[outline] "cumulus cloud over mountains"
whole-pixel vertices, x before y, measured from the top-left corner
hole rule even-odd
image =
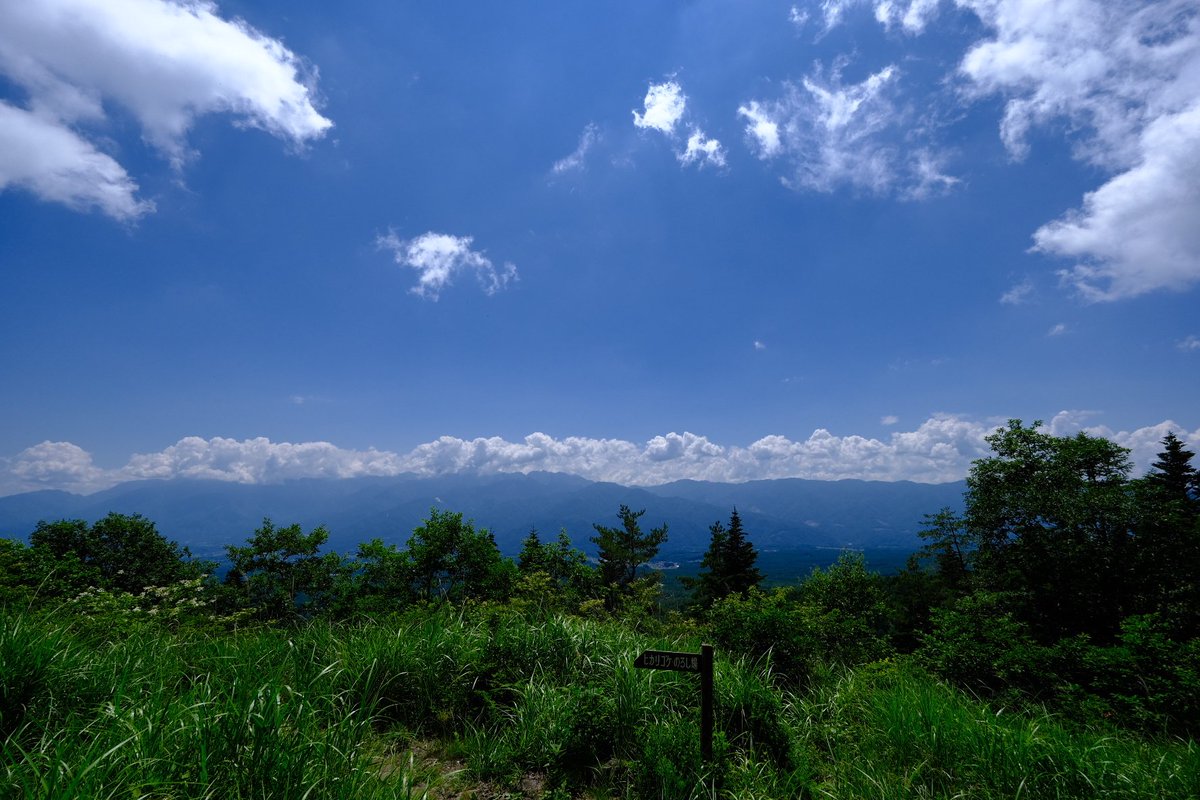
[[[781,478],[949,481],[964,478],[972,461],[990,453],[985,439],[1000,423],[996,420],[975,420],[953,415],[935,415],[911,431],[897,431],[884,438],[834,434],[819,428],[803,441],[770,434],[746,446],[724,446],[692,433],[667,433],[640,444],[624,440],[569,437],[558,439],[536,432],[515,443],[498,437],[467,439],[445,436],[401,454],[377,450],[347,450],[326,442],[288,443],[259,438],[241,439],[187,437],[157,453],[137,454],[119,469],[102,469],[94,464],[91,454],[71,442],[43,442],[0,462],[0,495],[51,488],[87,494],[129,480],[185,478],[261,484],[300,478],[349,478],[371,476],[558,472],[629,485],[653,485],[681,479],[729,482]],[[1103,426],[1087,426],[1089,412],[1063,411],[1052,418],[1045,428],[1056,435],[1071,435],[1079,431],[1104,436],[1130,449],[1137,468],[1143,471],[1152,462],[1169,430],[1200,448],[1200,429],[1190,432],[1169,420],[1132,431],[1114,431]]]
[[[93,208],[123,221],[153,210],[153,204],[137,197],[138,186],[114,157],[103,152],[109,105],[119,106],[136,120],[145,139],[177,168],[193,155],[185,141],[196,117],[212,113],[231,113],[240,125],[259,128],[297,145],[320,136],[333,124],[315,108],[310,71],[281,42],[257,31],[242,20],[221,18],[211,3],[164,0],[42,0],[0,3],[0,74],[28,94],[23,108],[0,100],[0,190],[18,186],[46,200],[81,209]]]

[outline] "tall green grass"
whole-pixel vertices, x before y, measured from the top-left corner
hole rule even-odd
[[[59,617],[0,611],[0,798],[430,798],[470,796],[703,798],[1095,797],[1200,798],[1200,752],[1193,742],[1142,740],[1128,734],[1069,729],[1050,716],[1014,715],[990,708],[907,665],[885,662],[850,671],[832,666],[814,673],[802,692],[794,692],[773,672],[769,657],[754,661],[719,653],[716,665],[716,760],[702,763],[698,742],[698,680],[694,675],[633,669],[633,660],[643,648],[697,650],[696,635],[649,637],[612,623],[489,609],[433,609],[346,627],[317,622],[295,631],[265,628],[216,634],[138,626],[110,636],[105,626]]]
[[[1123,733],[1071,730],[1051,715],[1012,714],[984,705],[912,668],[887,661],[843,674],[799,701],[793,711],[827,754],[828,773],[817,789],[821,796],[854,798],[1200,798],[1200,751],[1194,742],[1174,741],[1148,742]]]

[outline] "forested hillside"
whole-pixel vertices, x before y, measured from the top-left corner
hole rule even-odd
[[[401,546],[432,507],[454,511],[488,526],[503,553],[515,555],[530,527],[556,532],[563,527],[578,539],[577,547],[595,552],[587,537],[594,522],[610,515],[622,503],[670,521],[672,534],[666,545],[669,551],[701,551],[707,545],[709,524],[737,505],[761,548],[917,546],[922,513],[948,505],[960,508],[964,484],[918,484],[909,482],[776,480],[733,484],[679,482],[656,487],[635,488],[551,473],[483,475],[453,475],[436,478],[416,477],[294,480],[276,484],[250,485],[220,481],[164,480],[130,482],[88,496],[46,491],[0,498],[0,536],[25,536],[42,519],[77,518],[95,522],[109,513],[141,514],[155,521],[161,530],[199,554],[221,556],[225,545],[243,538],[266,517],[330,531],[329,548],[351,553],[360,541],[376,537]]]

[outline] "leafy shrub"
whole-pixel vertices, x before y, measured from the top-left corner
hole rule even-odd
[[[979,592],[962,598],[949,608],[935,609],[932,614],[932,631],[923,638],[923,647],[919,652],[920,659],[934,674],[984,695],[1003,695],[1008,700],[1018,702],[1024,699],[1045,697],[1053,691],[1056,681],[1055,657],[1053,651],[1036,643],[1028,626],[1015,618],[1008,610],[1004,597],[994,593]]]

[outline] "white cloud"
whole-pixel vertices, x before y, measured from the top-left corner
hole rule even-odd
[[[1068,329],[1065,323],[1057,323],[1048,330],[1046,335],[1049,337],[1055,337],[1064,334]]]
[[[259,128],[298,145],[322,135],[333,124],[315,109],[311,79],[298,58],[280,42],[256,31],[243,21],[221,19],[211,3],[164,0],[43,0],[0,3],[0,72],[28,94],[28,109],[50,134],[45,150],[17,181],[11,176],[12,164],[0,162],[11,184],[27,188],[49,201],[96,208],[121,220],[149,211],[152,206],[134,199],[136,187],[112,157],[101,155],[95,145],[106,122],[106,106],[117,105],[128,111],[141,127],[145,139],[178,167],[190,156],[185,139],[197,115],[230,113],[239,125]],[[32,122],[8,109],[0,121],[0,137],[8,143],[24,139]]]
[[[718,140],[708,138],[699,128],[693,129],[687,141],[685,150],[677,154],[678,160],[685,165],[696,163],[701,167],[708,165],[720,168],[726,165],[725,151]]]
[[[907,33],[920,34],[938,11],[942,0],[911,0],[907,2],[891,0],[878,0],[874,5],[875,18],[888,29],[900,25]]]
[[[51,488],[87,493],[130,480],[186,478],[264,484],[299,478],[345,478],[410,474],[430,476],[460,473],[521,473],[544,471],[574,474],[590,479],[633,485],[652,485],[679,479],[731,481],[783,478],[949,481],[965,477],[973,460],[991,453],[985,439],[1002,421],[936,414],[914,430],[892,432],[888,437],[838,436],[822,428],[800,441],[777,435],[766,436],[744,447],[719,445],[689,432],[659,435],[640,445],[626,440],[573,437],[558,439],[536,432],[515,443],[496,437],[467,439],[445,436],[402,454],[383,451],[343,449],[327,442],[277,443],[267,439],[185,438],[157,453],[137,454],[121,469],[98,469],[87,452],[72,444],[46,442],[21,452],[0,471],[0,495]],[[1055,435],[1071,435],[1082,430],[1130,448],[1139,475],[1154,461],[1166,431],[1173,431],[1191,446],[1200,446],[1200,428],[1190,432],[1171,420],[1126,432],[1085,424],[1096,412],[1064,411],[1055,415],[1045,429]],[[880,419],[883,426],[898,424],[891,414]]]
[[[759,158],[768,159],[778,155],[782,148],[779,130],[779,124],[771,118],[757,101],[753,101],[738,108],[738,115],[747,118],[746,135],[755,143]]]
[[[985,438],[1003,422],[940,414],[929,418],[913,431],[896,431],[883,438],[835,434],[819,428],[803,441],[776,435],[765,436],[747,446],[723,446],[690,432],[657,435],[641,445],[626,440],[573,437],[558,439],[536,432],[515,443],[496,437],[467,439],[445,436],[402,454],[376,450],[343,449],[327,442],[279,443],[265,439],[185,438],[157,453],[137,454],[122,469],[98,469],[87,452],[69,442],[44,442],[0,463],[0,495],[49,488],[89,493],[128,480],[186,478],[261,484],[300,478],[344,478],[409,474],[428,476],[462,473],[521,473],[544,471],[574,474],[590,479],[633,485],[652,485],[679,479],[731,481],[783,478],[949,481],[965,477],[973,460],[990,454]],[[1130,448],[1138,475],[1152,464],[1168,429],[1192,446],[1200,446],[1200,428],[1190,432],[1171,420],[1125,432],[1086,423],[1096,412],[1064,411],[1055,415],[1045,429],[1055,435],[1071,435],[1082,430]],[[898,424],[898,419],[890,414],[879,421],[885,426]]]
[[[1196,351],[1200,350],[1200,338],[1195,335],[1190,335],[1178,342],[1177,345],[1178,349],[1185,352]]]
[[[901,27],[908,34],[919,34],[937,14],[942,0],[823,0],[821,7],[826,33],[844,22],[848,12],[857,7],[870,7],[876,20],[889,30],[897,26]]]
[[[644,99],[644,113],[633,110],[634,123],[636,127],[656,130],[669,136],[674,134],[675,127],[683,116],[687,100],[679,83],[672,79],[659,84],[651,84]]]
[[[1161,118],[1147,126],[1139,139],[1144,151],[1141,162],[1085,195],[1082,207],[1039,229],[1035,234],[1036,249],[1045,253],[1083,260],[1060,274],[1088,300],[1103,301],[1132,297],[1157,289],[1185,290],[1200,280],[1200,102],[1187,112]]]
[[[188,437],[158,453],[134,455],[128,464],[114,475],[115,480],[165,479],[177,478],[223,480],[242,483],[272,483],[295,478],[344,478],[395,475],[403,472],[398,455],[374,450],[361,451],[341,449],[327,442],[291,443],[274,443],[265,438],[238,440],[217,437],[210,439]]]
[[[635,127],[658,131],[671,139],[675,139],[676,129],[684,118],[687,105],[687,98],[678,82],[672,79],[659,84],[651,84],[644,99],[644,113],[633,111]],[[710,165],[719,168],[726,167],[726,152],[719,140],[710,138],[695,124],[689,126],[690,131],[683,150],[676,152],[676,159],[684,166],[696,164],[702,167]]]
[[[418,274],[418,282],[410,291],[419,296],[436,301],[442,289],[451,284],[458,273],[473,272],[485,292],[490,296],[518,277],[515,265],[507,262],[499,269],[483,252],[470,249],[474,237],[467,236],[459,237],[441,233],[428,232],[410,240],[402,240],[392,231],[386,235],[377,237],[376,244],[380,249],[391,250],[396,263],[414,269]]]
[[[898,102],[900,71],[890,64],[855,84],[844,84],[838,70],[826,78],[819,71],[803,79],[799,84],[787,83],[782,97],[774,100],[752,100],[740,105],[737,114],[747,120],[746,135],[761,160],[785,157],[790,169],[781,180],[792,189],[828,192],[844,187],[878,193],[896,190],[906,196],[917,199],[952,188],[959,180],[945,173],[945,157],[924,146],[909,147],[908,141],[924,135],[908,110]]]
[[[1012,287],[1000,297],[999,302],[1003,304],[1014,305],[1020,305],[1029,302],[1033,295],[1034,291],[1033,283],[1029,279],[1025,279]]]
[[[1131,451],[1130,457],[1135,467],[1135,474],[1144,474],[1155,460],[1162,449],[1162,439],[1171,431],[1186,444],[1193,447],[1200,447],[1200,428],[1190,432],[1183,426],[1170,420],[1128,431],[1116,431],[1105,425],[1087,425],[1085,421],[1098,413],[1085,410],[1064,410],[1055,415],[1045,429],[1057,436],[1068,436],[1081,432],[1106,438]]]
[[[136,199],[137,185],[117,162],[68,128],[54,121],[0,101],[0,191],[10,186],[26,189],[46,201],[61,203],[77,210],[97,209],[118,220],[132,220],[154,209],[153,203]]]
[[[804,27],[810,19],[810,15],[807,9],[802,9],[794,5],[790,8],[788,17],[789,21],[798,28]]]
[[[1112,301],[1160,290],[1184,291],[1200,282],[1200,166],[1200,17],[1192,0],[955,0],[956,7],[973,11],[990,33],[967,50],[958,68],[969,97],[1000,95],[1006,103],[999,134],[1014,160],[1028,156],[1030,131],[1053,125],[1067,133],[1076,157],[1108,174],[1099,187],[1085,194],[1079,206],[1035,231],[1033,250],[1075,262],[1059,276],[1088,301]],[[843,22],[851,8],[872,4],[876,19],[889,30],[899,26],[908,34],[920,34],[948,3],[932,0],[825,0],[821,6],[827,30]],[[924,186],[944,190],[952,184],[937,180],[938,168]],[[800,181],[801,185],[822,189],[820,181]],[[923,170],[919,161],[910,167],[919,176]]]
[[[45,441],[37,445],[27,448],[8,461],[6,475],[0,475],[0,493],[6,494],[49,489],[56,489],[79,493],[87,493],[108,487],[118,481],[96,466],[90,454],[72,443]]]
[[[880,418],[880,424],[886,426],[891,426],[899,423],[899,418],[895,415],[886,415]]]
[[[570,154],[556,162],[552,167],[553,174],[559,175],[569,172],[583,170],[587,154],[599,139],[599,129],[595,124],[589,123],[582,132],[576,149]]]
[[[944,170],[947,159],[945,155],[933,152],[930,148],[919,148],[912,154],[910,167],[912,175],[912,182],[906,192],[909,198],[917,200],[948,192],[961,182],[960,178],[947,174]]]
[[[843,20],[847,11],[857,5],[862,4],[860,0],[823,0],[820,7],[827,31],[839,25]]]
[[[1089,300],[1115,300],[1162,289],[1182,290],[1200,281],[1200,164],[1200,19],[1191,3],[1174,0],[1146,3],[1139,0],[1075,0],[1050,4],[1017,0],[957,0],[975,12],[991,30],[992,37],[973,46],[959,67],[975,95],[998,94],[1008,98],[1000,133],[1012,156],[1021,159],[1029,152],[1028,132],[1058,120],[1067,122],[1077,157],[1112,174],[1110,179],[1084,197],[1081,207],[1040,228],[1035,235],[1036,250],[1078,262],[1062,274],[1065,280]]]
[[[755,340],[753,343],[753,346],[756,351],[761,351],[767,349],[767,347],[765,343],[759,340]]]

